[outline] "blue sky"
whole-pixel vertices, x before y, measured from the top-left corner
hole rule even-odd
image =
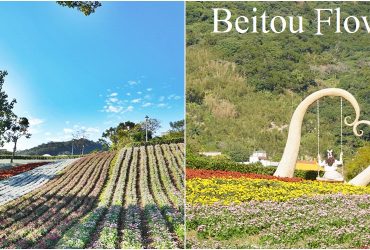
[[[138,122],[144,119],[145,115],[159,119],[162,125],[160,132],[168,130],[170,121],[184,119],[184,2],[105,2],[91,16],[85,16],[77,10],[59,6],[54,2],[0,2],[0,69],[7,70],[9,74],[5,80],[4,88],[11,98],[17,98],[15,113],[19,116],[27,116],[31,122],[31,139],[19,141],[19,149],[29,148],[44,142],[70,140],[72,131],[83,128],[88,132],[90,139],[97,140],[105,129],[127,120]]]

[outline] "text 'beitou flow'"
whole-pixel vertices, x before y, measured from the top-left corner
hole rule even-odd
[[[213,8],[214,20],[213,33],[229,33],[234,27],[237,32],[242,34],[247,33],[277,33],[289,32],[294,34],[305,32],[304,27],[304,16],[268,16],[265,10],[261,15],[245,16],[234,16],[229,9],[223,8]],[[348,33],[365,32],[370,33],[370,26],[367,16],[350,16],[342,17],[340,8],[333,9],[329,8],[327,9],[315,9],[316,17],[311,23],[316,25],[316,31],[315,35],[324,35],[323,30],[325,26],[329,28],[334,28],[333,33]],[[255,15],[257,8],[253,8],[252,11]]]

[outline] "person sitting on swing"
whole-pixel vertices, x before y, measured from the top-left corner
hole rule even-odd
[[[338,172],[337,171],[338,166],[342,166],[343,164],[343,154],[341,151],[339,161],[334,158],[333,154],[333,150],[327,150],[327,158],[324,160],[322,162],[319,154],[318,158],[319,166],[324,167],[325,175],[321,178],[324,179],[336,181],[343,181],[344,179],[342,175]]]

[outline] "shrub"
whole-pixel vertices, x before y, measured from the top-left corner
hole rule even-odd
[[[81,155],[67,155],[53,156],[49,156],[31,155],[18,155],[14,156],[14,159],[21,160],[44,160],[63,159],[68,159],[84,157]],[[0,159],[10,159],[11,157],[11,155],[0,155]],[[86,156],[85,154],[84,156]]]
[[[186,160],[186,165],[188,168],[197,169],[218,170],[229,171],[234,171],[242,173],[251,173],[269,175],[273,175],[276,170],[276,167],[265,167],[260,163],[248,164],[248,165],[237,163],[231,160],[226,158],[214,157],[207,157],[198,155],[191,153],[187,153]],[[295,170],[294,176],[308,180],[315,180],[317,176],[317,171]],[[320,175],[324,174],[320,170]]]
[[[370,145],[366,145],[358,150],[358,151],[352,160],[347,163],[349,164],[345,164],[344,168],[346,173],[345,174],[348,179],[352,179],[370,165]]]
[[[184,142],[184,138],[182,137],[178,138],[173,138],[169,139],[155,138],[147,142],[134,142],[127,145],[128,146],[134,147],[145,146],[154,145],[165,144],[178,143],[182,143]]]

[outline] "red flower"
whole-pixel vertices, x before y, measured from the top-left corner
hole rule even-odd
[[[51,163],[49,162],[38,162],[34,163],[31,163],[18,166],[12,168],[7,170],[0,170],[0,180],[8,178],[21,173],[28,171],[40,166],[45,165]]]

